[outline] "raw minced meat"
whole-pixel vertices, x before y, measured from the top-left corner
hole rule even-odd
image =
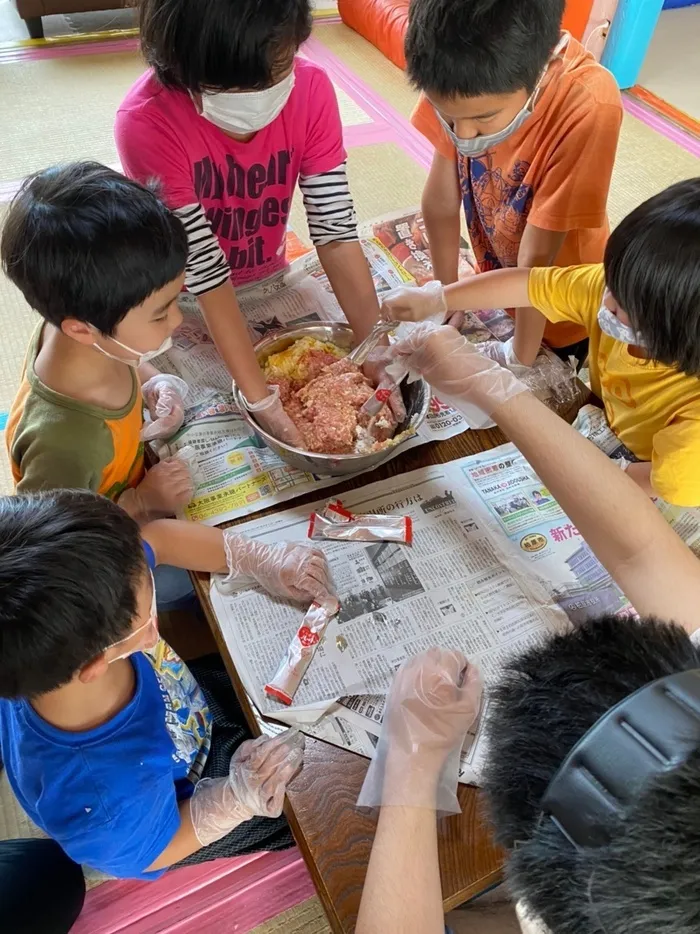
[[[329,364],[323,361],[322,351],[308,351],[316,357],[310,361],[305,357],[307,372],[317,373],[298,387],[299,380],[284,377],[271,380],[279,385],[281,399],[287,413],[297,426],[304,440],[304,447],[311,452],[333,454],[368,453],[393,436],[396,430],[397,424],[390,409],[385,405],[371,421],[359,411],[374,392],[374,388],[358,366],[346,359],[336,359]]]

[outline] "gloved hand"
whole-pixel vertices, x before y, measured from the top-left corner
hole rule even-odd
[[[504,342],[496,340],[479,343],[475,345],[480,353],[499,364],[499,365],[508,369],[516,376],[520,378],[525,377],[531,371],[531,367],[521,363],[514,351],[514,338],[512,337]]]
[[[442,284],[436,280],[432,280],[421,287],[401,286],[389,291],[382,296],[380,314],[384,320],[407,321],[415,322],[430,321],[439,326],[443,324],[448,313],[448,308]]]
[[[151,468],[137,487],[128,489],[119,497],[118,502],[139,524],[174,515],[181,508],[189,503],[194,493],[194,485],[189,465],[177,456],[160,461]]]
[[[264,737],[242,743],[231,758],[228,777],[217,779],[203,779],[198,782],[190,801],[190,817],[197,838],[203,847],[218,840],[242,823],[256,816],[274,818],[281,816],[287,786],[298,772],[303,762],[304,735],[294,730],[289,730],[272,739]]]
[[[459,807],[456,794],[461,750],[469,730],[479,714],[482,686],[479,672],[460,652],[432,648],[406,661],[396,674],[387,699],[379,742],[357,802],[359,806],[398,806],[427,807],[445,813],[459,813]]]
[[[386,368],[393,358],[390,347],[386,345],[380,345],[370,351],[362,368],[364,374],[375,387],[388,379]],[[402,423],[406,417],[406,411],[400,389],[398,387],[392,391],[388,401],[388,404],[398,424]]]
[[[145,382],[142,386],[143,398],[151,420],[144,425],[141,434],[141,440],[146,441],[169,438],[182,426],[184,419],[184,403],[188,390],[186,382],[180,378],[171,374],[158,374]]]
[[[405,339],[392,345],[391,350],[395,363],[390,364],[390,372],[394,366],[400,371],[408,367],[410,380],[421,376],[435,389],[440,399],[460,411],[471,428],[482,428],[490,424],[490,416],[497,407],[519,393],[526,391],[526,387],[509,371],[479,352],[468,340],[452,327],[446,326],[438,328],[429,322],[416,326]]]
[[[255,403],[250,403],[243,397],[247,409],[255,415],[256,419],[264,429],[275,438],[294,447],[303,449],[304,445],[302,437],[297,427],[285,411],[282,405],[278,385],[269,386],[270,394],[263,399]]]
[[[334,600],[333,585],[324,551],[303,543],[292,542],[275,544],[267,544],[251,539],[234,531],[228,531],[223,533],[229,573],[218,587],[225,592],[228,584],[239,588],[247,580],[258,583],[269,593],[307,603],[313,601],[323,604]]]

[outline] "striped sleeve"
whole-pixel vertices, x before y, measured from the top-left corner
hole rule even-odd
[[[312,176],[300,177],[299,186],[302,193],[311,239],[316,247],[333,242],[346,242],[358,240],[355,211],[347,180],[346,163],[344,162],[332,170]]]
[[[230,276],[230,269],[224,253],[215,234],[214,234],[201,204],[192,204],[175,210],[175,214],[180,218],[186,230],[188,241],[188,255],[185,274],[185,284],[189,291],[196,295],[204,294],[224,284]]]

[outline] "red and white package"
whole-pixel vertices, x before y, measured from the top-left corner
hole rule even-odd
[[[407,516],[363,515],[346,514],[351,518],[328,519],[324,514],[311,513],[307,537],[316,540],[386,542],[394,542],[411,545],[412,541],[412,518]],[[328,511],[328,506],[324,511]]]
[[[335,607],[322,605],[315,602],[310,606],[281,663],[271,682],[265,685],[264,690],[266,695],[288,706],[292,704],[293,698],[324,634],[327,624],[340,611],[337,601]]]
[[[354,518],[356,518],[353,513],[346,509],[340,500],[336,500],[328,503],[324,508],[320,514],[325,518],[333,522],[346,522]]]

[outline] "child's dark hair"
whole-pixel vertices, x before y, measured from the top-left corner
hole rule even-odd
[[[96,162],[80,162],[47,169],[29,178],[12,201],[3,229],[0,250],[3,269],[24,295],[28,303],[48,321],[58,327],[68,317],[87,322],[109,337],[126,314],[183,273],[187,257],[187,238],[181,221],[160,201],[155,192]]]
[[[114,642],[128,636],[137,610],[137,590],[148,570],[138,526],[123,509],[107,499],[90,492],[62,490],[39,494],[25,494],[0,498],[0,698],[30,698],[53,690],[68,682],[78,670]]]
[[[604,262],[607,288],[629,317],[634,328],[641,333],[650,356],[654,361],[678,368],[690,376],[700,377],[700,177],[675,184],[645,202],[628,215],[611,234],[606,247]]]
[[[532,92],[559,38],[565,0],[411,0],[405,47],[409,79],[417,88],[448,98],[512,93],[522,89]]]
[[[640,687],[666,675],[700,667],[700,654],[682,628],[650,619],[640,621],[609,616],[596,619],[511,661],[489,700],[489,758],[484,785],[498,842],[510,850],[508,876],[512,893],[555,934],[690,934],[700,929],[700,894],[695,883],[700,867],[700,748],[674,769],[648,783],[614,831],[610,845],[576,850],[548,820],[538,824],[542,796],[567,753],[603,714]]]
[[[259,90],[271,86],[290,65],[298,47],[310,36],[312,25],[310,0],[151,0],[141,0],[140,9],[141,46],[144,57],[163,85],[196,93],[209,90]]]

